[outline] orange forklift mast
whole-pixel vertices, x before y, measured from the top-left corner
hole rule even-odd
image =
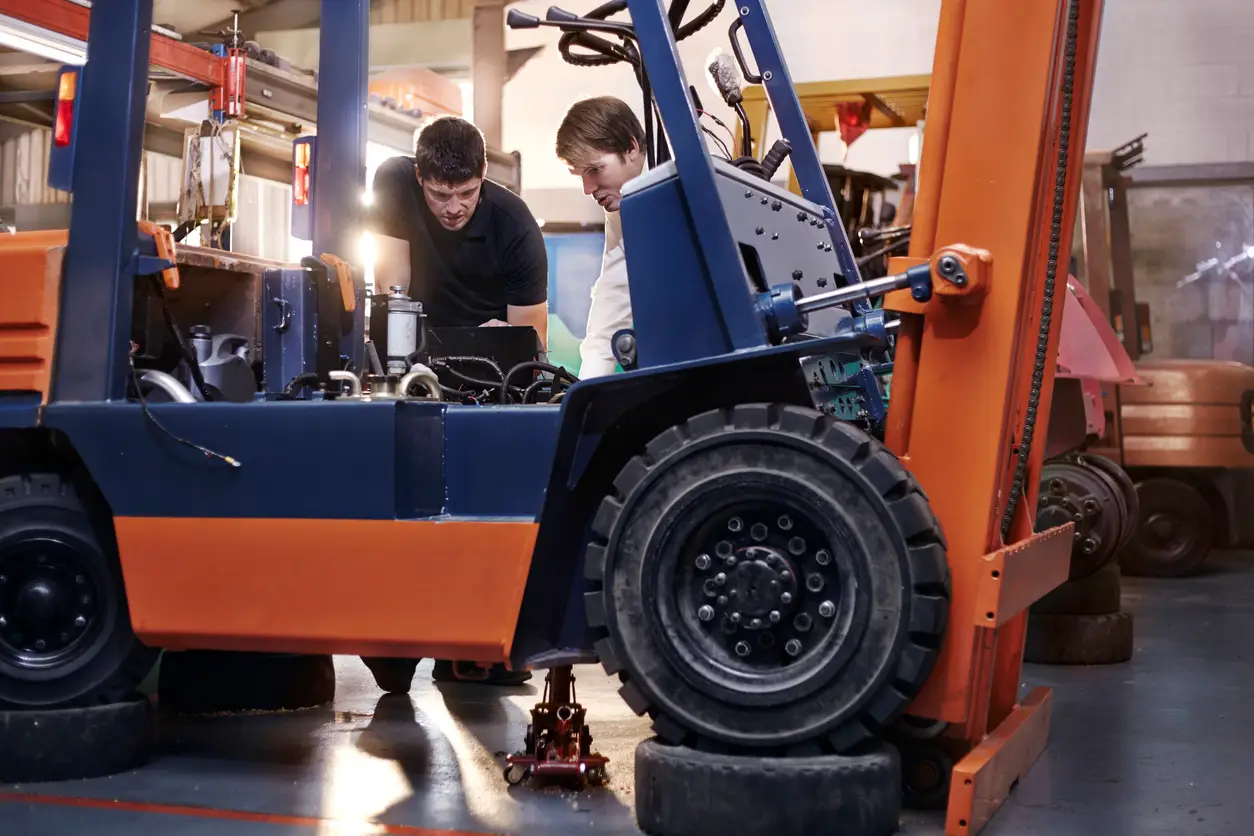
[[[1074,526],[1033,533],[1102,8],[1101,0],[1009,4],[995,0],[943,0],[909,257],[894,259],[885,278],[862,281],[762,0],[741,0],[729,35],[744,77],[762,80],[790,143],[763,156],[791,155],[800,195],[774,185],[748,140],[735,160],[709,154],[676,43],[717,16],[721,0],[686,24],[687,0],[613,0],[584,17],[552,8],[544,21],[513,10],[512,27],[551,26],[633,66],[647,98],[650,170],[625,188],[621,209],[635,321],[622,375],[578,382],[548,403],[532,404],[512,381],[522,362],[474,403],[451,402],[416,360],[399,387],[364,371],[363,291],[357,269],[329,255],[277,270],[282,289],[316,315],[313,379],[284,373],[233,403],[134,370],[125,333],[133,288],[150,279],[158,298],[176,284],[165,238],[134,226],[152,2],[97,0],[90,22],[89,57],[75,107],[85,135],[73,158],[74,208],[65,252],[54,238],[0,236],[0,263],[17,306],[5,309],[5,357],[29,368],[0,403],[10,470],[1,481],[0,706],[13,716],[126,699],[161,648],[455,659],[553,671],[547,702],[537,707],[523,762],[567,761],[602,776],[568,678],[571,664],[599,661],[658,735],[637,752],[649,796],[692,789],[672,777],[705,769],[753,777],[720,808],[734,830],[735,808],[788,781],[815,780],[814,763],[853,763],[890,784],[877,813],[896,823],[901,766],[883,741],[922,745],[939,767],[949,836],[979,832],[1047,744],[1050,692],[1019,693],[1027,607],[1067,579]],[[319,133],[311,158],[315,253],[344,252],[360,201],[368,20],[365,0],[324,0]],[[840,401],[819,402],[808,371],[815,358],[853,366]],[[827,783],[793,824],[809,833],[852,811]],[[883,416],[883,372],[893,374],[891,407]],[[719,85],[729,105],[741,101],[735,85]]]

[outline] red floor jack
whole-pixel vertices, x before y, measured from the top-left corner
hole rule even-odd
[[[544,697],[531,711],[532,720],[527,729],[524,750],[508,757],[504,775],[508,784],[515,787],[532,778],[599,786],[605,782],[607,758],[591,750],[592,736],[585,722],[586,709],[576,701],[572,668],[564,666],[551,669],[545,679]]]

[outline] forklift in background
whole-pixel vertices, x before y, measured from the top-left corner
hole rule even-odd
[[[0,239],[5,291],[0,500],[0,747],[3,769],[80,776],[131,768],[145,760],[150,703],[132,695],[160,648],[458,659],[553,672],[519,761],[583,777],[602,766],[569,686],[570,665],[599,661],[657,735],[637,748],[636,817],[645,831],[670,836],[739,829],[790,796],[789,817],[765,825],[780,836],[838,827],[849,836],[895,831],[901,807],[901,761],[889,738],[931,753],[942,774],[926,789],[947,804],[947,834],[978,833],[1046,746],[1052,697],[1044,687],[1019,696],[1027,607],[1067,579],[1075,524],[1033,532],[1055,374],[1062,302],[1103,5],[1097,0],[1010,7],[995,0],[943,1],[925,147],[909,250],[882,279],[863,281],[762,0],[740,0],[729,36],[740,76],[764,83],[790,146],[718,159],[709,153],[675,44],[718,16],[720,0],[686,23],[687,0],[613,0],[585,17],[551,8],[543,20],[511,10],[511,27],[546,27],[633,65],[658,130],[649,143],[650,171],[627,187],[621,207],[635,319],[629,373],[557,386],[527,361],[454,389],[431,372],[440,348],[384,351],[406,373],[397,381],[368,356],[361,273],[351,262],[364,182],[368,2],[323,0],[317,143],[308,155],[315,258],[265,271],[280,304],[262,304],[261,374],[251,398],[232,400],[135,366],[131,307],[139,285],[159,296],[180,282],[171,239],[135,223],[152,0],[96,0],[90,19],[89,56],[74,107],[73,201],[69,238],[32,233]],[[771,184],[767,169],[790,157],[802,195]],[[835,362],[845,377],[816,388],[806,372],[814,360]],[[1016,112],[990,124],[984,101]],[[893,374],[891,411],[882,377]]]
[[[1093,452],[1121,465],[1135,482],[1140,511],[1136,531],[1119,557],[1124,574],[1178,578],[1196,572],[1212,548],[1241,546],[1254,542],[1254,528],[1243,510],[1254,495],[1254,427],[1251,423],[1251,406],[1254,402],[1254,368],[1239,362],[1154,357],[1149,304],[1138,301],[1133,263],[1128,198],[1130,170],[1142,161],[1145,137],[1141,136],[1111,151],[1090,152],[1085,159],[1080,226],[1084,281],[1092,298],[1110,320],[1144,385],[1109,387],[1104,394],[1107,432]],[[1206,271],[1200,271],[1195,280],[1206,281]],[[1207,269],[1218,273],[1219,264]]]

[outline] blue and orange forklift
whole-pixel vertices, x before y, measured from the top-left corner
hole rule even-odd
[[[991,0],[943,0],[909,256],[892,260],[886,278],[862,281],[763,0],[737,2],[728,41],[741,77],[764,85],[784,136],[758,160],[750,136],[736,153],[711,153],[676,46],[699,18],[708,26],[724,2],[686,23],[688,0],[615,0],[582,17],[554,8],[542,19],[512,12],[510,26],[559,28],[563,41],[633,65],[648,105],[650,170],[627,187],[621,207],[635,322],[616,342],[626,373],[566,385],[525,347],[484,349],[474,335],[433,333],[378,363],[383,322],[415,308],[368,296],[351,244],[360,227],[369,21],[367,0],[323,0],[317,136],[293,152],[308,172],[314,258],[266,270],[253,386],[239,397],[205,379],[217,357],[167,311],[180,282],[177,247],[163,230],[135,222],[152,22],[152,0],[95,0],[85,64],[60,95],[73,204],[69,231],[0,236],[0,447],[0,764],[33,764],[43,728],[117,728],[108,751],[68,751],[60,777],[142,763],[150,702],[133,694],[160,649],[457,659],[553,672],[519,763],[597,772],[582,713],[563,690],[571,665],[598,661],[657,734],[637,749],[637,816],[645,831],[683,836],[698,826],[734,828],[785,792],[797,800],[775,832],[888,833],[902,809],[903,757],[943,765],[929,792],[947,806],[947,834],[977,833],[1046,745],[1050,691],[1019,692],[1027,607],[1068,578],[1074,525],[1033,533],[1071,240],[1103,2],[1096,0],[1007,4]],[[469,346],[482,348],[477,376],[452,367]],[[801,194],[770,182],[788,158]]]

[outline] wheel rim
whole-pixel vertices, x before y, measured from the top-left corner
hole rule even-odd
[[[1144,554],[1154,561],[1167,563],[1173,562],[1184,557],[1196,547],[1196,526],[1183,516],[1170,511],[1156,510],[1145,515],[1142,524]]]
[[[859,584],[869,584],[850,544],[857,544],[856,535],[825,519],[801,486],[758,487],[717,480],[664,517],[653,595],[654,623],[662,647],[691,686],[739,705],[765,705],[793,700],[815,691],[848,661],[859,643],[867,614],[858,597]]]
[[[87,654],[102,632],[107,616],[107,602],[104,595],[108,582],[92,555],[61,539],[36,537],[0,546],[0,663],[30,671],[43,671],[70,665]]]

